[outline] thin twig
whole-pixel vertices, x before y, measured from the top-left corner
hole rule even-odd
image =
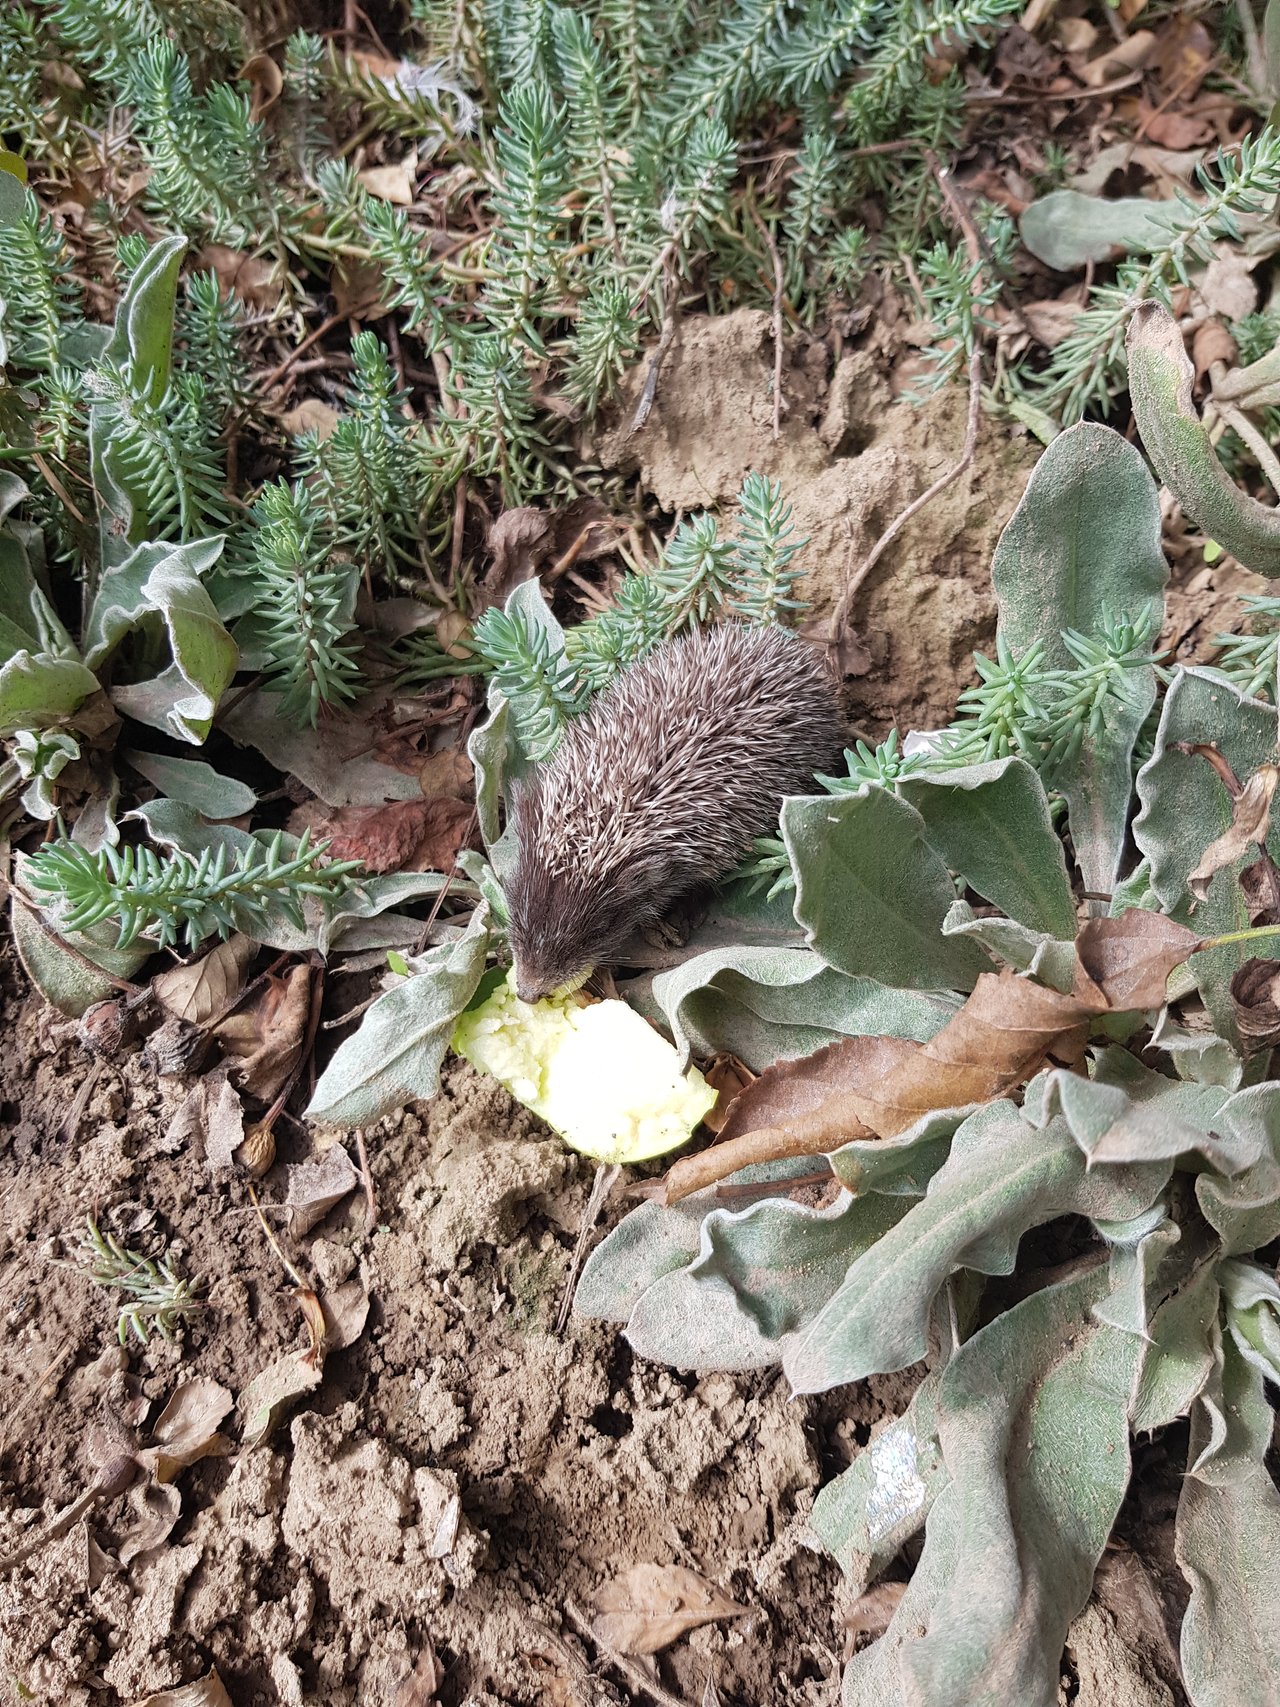
[[[849,578],[832,620],[831,631],[833,644],[843,632],[856,594],[883,554],[913,517],[966,471],[972,463],[976,450],[981,408],[981,352],[975,348],[969,363],[969,403],[965,438],[960,459],[920,496],[907,505],[880,537],[862,562]]]
[[[646,1674],[644,1670],[601,1638],[585,1614],[572,1599],[566,1597],[563,1604],[566,1613],[573,1624],[596,1648],[599,1652],[632,1686],[663,1707],[690,1707],[686,1700],[669,1692],[657,1680]]]
[[[296,1287],[308,1291],[307,1285],[298,1271],[286,1255],[266,1219],[254,1185],[250,1182],[247,1189],[263,1231],[270,1245]]]
[[[601,1211],[621,1172],[620,1165],[602,1165],[597,1168],[587,1203],[584,1209],[577,1238],[566,1277],[564,1291],[554,1330],[557,1336],[562,1334],[567,1322],[576,1281],[587,1247]]]
[[[784,322],[783,317],[784,275],[783,266],[776,241],[755,206],[751,205],[749,209],[751,216],[765,243],[771,259],[774,277],[774,287],[772,301],[772,332],[774,351],[772,434],[775,443],[779,438],[782,408],[782,382],[784,347]]]
[[[359,1165],[360,1176],[366,1204],[365,1217],[365,1235],[372,1234],[377,1223],[377,1204],[375,1190],[363,1131],[357,1130],[355,1136]]]
[[[664,286],[660,337],[650,362],[643,390],[628,432],[628,437],[641,429],[647,420],[655,399],[660,368],[674,339],[675,331],[675,320],[670,289]]]

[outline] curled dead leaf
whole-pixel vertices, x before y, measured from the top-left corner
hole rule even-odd
[[[1238,353],[1235,341],[1227,327],[1216,318],[1204,322],[1197,330],[1192,341],[1192,357],[1197,379],[1201,378],[1217,361],[1228,367],[1233,366]]]
[[[235,1405],[231,1392],[210,1377],[195,1377],[180,1384],[154,1425],[152,1445],[137,1454],[138,1459],[162,1485],[171,1482],[181,1470],[207,1456],[226,1454],[231,1445],[218,1431],[218,1425]]]
[[[1280,1045],[1280,961],[1254,958],[1247,961],[1231,978],[1230,996],[1242,1047],[1247,1055]]]
[[[411,1671],[397,1683],[390,1707],[434,1707],[436,1696],[444,1681],[444,1671],[432,1647],[428,1646],[419,1652]]]
[[[129,1707],[233,1707],[231,1699],[213,1667],[205,1677],[193,1683],[151,1694],[131,1703]]]
[[[1205,900],[1213,875],[1246,855],[1252,846],[1264,843],[1269,829],[1272,802],[1280,776],[1280,768],[1272,763],[1260,767],[1244,784],[1234,801],[1230,828],[1206,848],[1197,866],[1187,879],[1187,887],[1199,902]]]
[[[645,1655],[659,1652],[689,1631],[704,1624],[745,1614],[750,1609],[735,1602],[707,1579],[684,1566],[644,1563],[632,1567],[604,1586],[594,1598],[598,1613],[592,1628],[604,1645],[624,1655]]]
[[[130,1493],[129,1500],[137,1520],[117,1550],[120,1563],[127,1566],[142,1556],[151,1554],[166,1542],[181,1513],[181,1495],[175,1486],[150,1480],[135,1486]]]
[[[305,962],[292,966],[285,975],[267,978],[258,993],[214,1029],[214,1035],[233,1062],[232,1075],[242,1093],[270,1104],[292,1074],[300,1058],[310,1009],[311,991],[311,969]]]
[[[269,54],[260,52],[251,56],[241,67],[237,75],[240,80],[250,83],[253,90],[251,101],[251,116],[255,121],[263,116],[278,100],[283,90],[284,80],[282,71]]]

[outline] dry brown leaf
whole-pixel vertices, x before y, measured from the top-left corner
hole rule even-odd
[[[306,1161],[289,1166],[285,1203],[291,1210],[289,1230],[291,1237],[301,1238],[314,1228],[332,1208],[360,1184],[360,1176],[343,1147],[336,1143],[319,1159]]]
[[[200,1025],[222,1010],[243,986],[246,971],[256,952],[256,946],[248,936],[237,933],[216,946],[198,960],[159,974],[152,982],[152,992],[169,1015],[193,1025]]]
[[[1261,257],[1245,253],[1235,246],[1222,243],[1216,245],[1213,257],[1196,283],[1196,293],[1208,311],[1233,322],[1255,311],[1258,303],[1258,288],[1251,276]]]
[[[710,1581],[684,1566],[645,1563],[631,1567],[601,1589],[594,1599],[599,1615],[593,1622],[593,1629],[604,1645],[623,1655],[655,1654],[691,1630],[709,1622],[742,1615],[750,1610],[729,1598]]]
[[[734,1056],[722,1055],[716,1057],[703,1072],[707,1082],[718,1094],[718,1101],[704,1117],[704,1123],[712,1133],[719,1134],[723,1129],[730,1105],[755,1078],[754,1074]]]
[[[374,806],[342,808],[319,820],[314,827],[316,836],[329,842],[330,857],[339,860],[359,859],[370,873],[381,874],[402,870],[422,838],[430,810],[428,801],[411,799]]]
[[[414,180],[416,165],[416,156],[412,156],[397,164],[366,168],[357,173],[358,179],[371,196],[398,206],[411,206],[414,199]]]
[[[131,1703],[129,1707],[234,1707],[231,1699],[221,1681],[215,1667],[204,1678],[190,1684],[154,1693]]]
[[[1192,359],[1197,379],[1202,378],[1216,362],[1229,368],[1235,363],[1238,352],[1235,341],[1227,327],[1216,318],[1203,323],[1197,330],[1192,340]]]
[[[202,1077],[193,1085],[171,1121],[165,1135],[164,1148],[173,1153],[190,1144],[202,1153],[206,1168],[214,1172],[225,1171],[233,1166],[233,1159],[244,1138],[243,1111],[238,1093],[229,1082],[227,1066],[223,1064]]]
[[[1201,939],[1199,934],[1163,915],[1135,907],[1113,918],[1088,919],[1079,932],[1076,945],[1079,961],[1112,1010],[1120,1012],[1152,1010],[1164,1006],[1167,977],[1194,953]]]
[[[1097,88],[1143,66],[1156,50],[1157,38],[1151,31],[1139,31],[1112,45],[1081,68],[1079,75],[1083,83],[1089,88]]]
[[[465,750],[458,746],[449,746],[429,755],[423,761],[418,774],[418,781],[424,797],[444,796],[470,801],[474,801],[474,770]]]
[[[357,1342],[363,1332],[369,1312],[369,1295],[363,1280],[357,1275],[320,1295],[320,1305],[324,1323],[324,1345],[327,1352],[341,1350]]]
[[[176,1487],[151,1480],[134,1486],[128,1499],[138,1519],[117,1550],[120,1563],[126,1566],[142,1556],[153,1552],[166,1542],[181,1513],[181,1496]]]
[[[267,310],[275,308],[282,298],[282,283],[276,264],[222,245],[210,244],[202,248],[196,258],[198,267],[215,272],[224,291],[233,290],[247,305]]]
[[[320,1385],[324,1363],[312,1350],[295,1350],[276,1360],[251,1380],[240,1396],[237,1407],[242,1420],[244,1446],[249,1449],[261,1444],[271,1433],[292,1401]]]
[[[1201,147],[1211,141],[1214,134],[1212,125],[1206,118],[1184,113],[1148,109],[1149,114],[1144,121],[1144,134],[1155,144],[1175,150],[1186,150]]]
[[[1065,17],[1056,24],[1056,35],[1066,52],[1073,54],[1084,54],[1095,46],[1099,35],[1099,28],[1087,19],[1074,17]],[[1055,0],[1046,0],[1047,5],[1055,4]]]
[[[269,54],[260,52],[251,56],[240,69],[237,75],[240,80],[248,82],[252,85],[251,116],[254,120],[261,118],[278,100],[283,90],[284,82],[282,71]]]
[[[336,311],[344,317],[365,320],[382,319],[389,311],[383,297],[386,280],[382,269],[371,263],[346,259],[332,271],[330,283]]]
[[[1247,1055],[1280,1045],[1280,962],[1252,957],[1232,976],[1230,987],[1230,997],[1242,1045]]]
[[[1204,901],[1213,875],[1246,855],[1251,846],[1263,843],[1268,833],[1272,800],[1280,777],[1280,767],[1270,764],[1260,767],[1244,784],[1234,801],[1231,827],[1207,847],[1196,868],[1187,878],[1187,887],[1198,900]]]
[[[575,560],[589,561],[613,549],[614,532],[608,510],[598,499],[585,497],[557,510],[543,511],[526,506],[500,513],[490,528],[486,542],[493,560],[483,579],[483,596],[486,604],[503,605],[515,586],[534,577],[543,566],[552,566],[576,548]]]
[[[181,1470],[207,1456],[224,1454],[230,1450],[230,1443],[217,1431],[219,1422],[235,1407],[231,1392],[210,1377],[195,1377],[180,1384],[154,1425],[152,1445],[137,1454],[139,1460],[161,1484],[171,1483]]]
[[[311,971],[304,962],[290,968],[286,975],[267,978],[257,995],[219,1025],[214,1033],[226,1054],[233,1059],[232,1076],[241,1092],[269,1104],[282,1088],[300,1059],[311,1001]]]
[[[293,438],[313,433],[321,444],[330,437],[341,417],[340,411],[318,398],[306,398],[295,407],[279,414],[278,419],[285,432]]]
[[[1280,923],[1280,872],[1269,855],[1265,854],[1242,870],[1239,881],[1252,925]]]
[[[1104,998],[1082,973],[1081,988],[1068,997],[1008,971],[981,975],[965,1004],[933,1039],[923,1044],[894,1037],[843,1038],[808,1057],[767,1068],[734,1102],[716,1146],[674,1164],[663,1180],[664,1201],[671,1203],[747,1165],[787,1156],[823,1154],[855,1139],[896,1136],[932,1110],[984,1103],[1022,1084],[1049,1058],[1073,1061],[1083,1048],[1089,1021],[1108,1007]]]
[[[906,1590],[907,1584],[902,1582],[882,1582],[875,1585],[860,1596],[844,1615],[843,1624],[851,1637],[880,1635],[888,1626]]]
[[[1037,342],[1047,348],[1053,348],[1073,333],[1082,311],[1079,303],[1053,299],[1023,304],[1019,311],[1026,328]]]
[[[444,1680],[444,1671],[432,1648],[428,1646],[420,1651],[412,1670],[397,1683],[390,1707],[434,1707],[436,1696]]]

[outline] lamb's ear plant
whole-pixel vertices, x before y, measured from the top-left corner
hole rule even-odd
[[[1251,854],[1242,846],[1192,892],[1204,850],[1232,825],[1233,801],[1219,774],[1189,746],[1210,741],[1244,779],[1274,751],[1274,712],[1199,668],[1172,672],[1152,750],[1135,777],[1135,741],[1158,686],[1149,655],[1100,672],[1114,700],[1066,749],[1048,739],[1047,712],[1073,704],[1120,633],[1150,638],[1160,623],[1164,577],[1155,487],[1136,452],[1108,429],[1081,426],[1053,443],[1000,543],[996,560],[1004,680],[1031,654],[1036,674],[1004,701],[1011,752],[957,766],[964,742],[930,737],[911,760],[859,751],[833,797],[788,801],[780,823],[796,929],[789,946],[712,947],[653,979],[650,1008],[688,1048],[732,1051],[763,1075],[729,1110],[713,1178],[741,1154],[732,1198],[693,1188],[701,1158],[672,1170],[665,1195],[629,1213],[588,1259],[576,1297],[579,1313],[619,1322],[637,1353],[687,1369],[781,1367],[796,1393],[815,1393],[927,1362],[914,1402],[821,1491],[808,1521],[861,1593],[923,1528],[924,1546],[889,1630],[846,1667],[845,1707],[918,1700],[985,1703],[998,1676],[1002,1698],[1047,1707],[1058,1701],[1063,1646],[1129,1487],[1131,1437],[1190,1418],[1191,1444],[1177,1526],[1177,1558],[1193,1590],[1181,1637],[1183,1672],[1195,1707],[1263,1697],[1280,1689],[1280,1502],[1265,1466],[1272,1415],[1263,1382],[1278,1379],[1275,1280],[1256,1254],[1280,1233],[1280,1088],[1240,1039],[1230,978],[1246,957],[1277,953],[1280,926],[1252,927],[1239,876]],[[1030,1083],[964,1094],[984,1050],[958,1040],[985,1013],[984,1047],[999,1054],[1041,1008],[1092,1030],[1075,1071],[1045,1064]],[[984,1281],[1014,1271],[1024,1237],[1076,1216],[1075,1266],[1005,1307]],[[1050,792],[1064,796],[1076,859],[1116,901],[1080,932]],[[1194,978],[1220,1035],[1213,1052],[1184,1049],[1172,1007]],[[816,1154],[768,1161],[769,1128],[816,1118]],[[830,1170],[822,1206],[795,1200],[793,1182]],[[1123,865],[1125,830],[1136,802],[1137,871]],[[1131,978],[1148,942],[1162,945],[1142,983]]]

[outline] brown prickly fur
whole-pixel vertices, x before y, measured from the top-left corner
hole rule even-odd
[[[507,890],[519,994],[531,1001],[612,960],[635,929],[660,917],[675,900],[730,870],[750,853],[753,838],[773,830],[783,796],[813,791],[813,772],[829,764],[837,748],[839,726],[834,687],[814,650],[784,629],[726,622],[666,643],[627,670],[566,728],[552,758],[516,787],[513,806],[519,855]]]

